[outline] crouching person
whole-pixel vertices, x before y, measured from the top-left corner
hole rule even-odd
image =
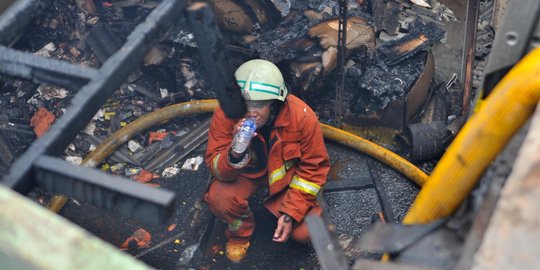
[[[317,205],[316,198],[325,183],[329,169],[329,159],[317,117],[310,107],[296,97],[288,93],[280,70],[270,61],[255,59],[242,64],[234,74],[246,101],[248,111],[244,119],[228,119],[220,108],[216,109],[210,126],[206,162],[214,177],[204,198],[213,213],[228,224],[225,233],[227,238],[226,255],[232,262],[240,262],[246,255],[255,226],[255,220],[248,204],[249,198],[260,189],[267,187],[269,191],[268,197],[264,200],[264,206],[278,219],[272,241],[284,242],[291,238],[299,242],[306,243],[310,240],[308,229],[304,217],[308,215],[322,215],[322,209]],[[233,139],[247,119],[254,121],[257,129],[249,142],[249,147],[243,152],[234,151],[241,142]]]

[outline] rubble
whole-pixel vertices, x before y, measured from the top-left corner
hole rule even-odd
[[[200,164],[201,165],[203,162],[203,157],[201,156],[196,156],[198,157],[190,158],[186,159],[186,160],[182,166],[181,169],[186,170],[198,170]]]
[[[151,236],[147,231],[142,228],[139,228],[128,238],[123,242],[120,246],[121,249],[125,250],[131,247],[132,243],[132,242],[136,244],[135,248],[146,248],[150,246],[152,237]]]
[[[378,121],[382,111],[395,103],[405,100],[427,65],[428,51],[436,44],[445,42],[444,22],[458,20],[451,10],[437,1],[412,1],[415,6],[406,1],[391,1],[349,1],[349,23],[347,28],[346,103],[351,123],[358,124],[366,116]],[[318,113],[322,122],[333,123],[333,85],[337,60],[337,1],[312,0],[308,1],[273,0],[269,1],[216,1],[211,1],[219,23],[225,31],[226,51],[231,57],[231,68],[250,58],[260,57],[275,62],[288,75],[289,91],[305,99]],[[197,46],[188,27],[181,22],[168,35],[149,51],[143,63],[113,95],[75,140],[73,148],[65,149],[64,158],[77,164],[105,138],[142,115],[169,104],[196,99],[215,98],[196,52]],[[55,1],[28,33],[15,44],[16,48],[31,51],[40,56],[79,64],[83,66],[98,67],[116,52],[132,28],[138,23],[157,5],[158,1],[100,1],[80,0],[74,1]],[[155,187],[161,185],[154,179],[171,178],[180,174],[182,170],[203,170],[202,156],[186,159],[189,154],[197,155],[203,150],[209,119],[177,119],[136,136],[102,163],[102,169]],[[0,82],[0,113],[21,122],[3,127],[0,136],[0,172],[36,138],[29,127],[31,117],[47,109],[54,116],[62,116],[62,110],[69,105],[74,89],[6,78],[2,76]],[[443,104],[446,110],[435,117],[409,118],[407,124],[427,123],[431,125],[448,124],[448,118],[456,118],[461,114],[462,86],[456,79],[445,81]],[[486,57],[493,31],[484,27],[477,48],[477,58]],[[36,137],[41,136],[51,122],[50,118],[39,120],[35,119]],[[431,95],[425,94],[418,97],[422,106],[428,106]],[[434,91],[430,84],[425,90]],[[193,256],[187,252],[186,258]]]
[[[40,107],[37,112],[33,115],[31,119],[30,126],[34,128],[34,132],[38,138],[42,136],[46,133],[52,123],[55,121],[56,117],[44,107]]]

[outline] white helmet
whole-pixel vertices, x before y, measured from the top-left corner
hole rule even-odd
[[[235,77],[245,99],[249,101],[273,100],[275,99],[284,101],[288,92],[282,75],[278,67],[270,61],[259,59],[253,59],[255,60],[250,60],[241,65],[235,72]]]

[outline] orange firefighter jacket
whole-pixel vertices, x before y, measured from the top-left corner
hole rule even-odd
[[[233,127],[237,120],[227,118],[221,108],[216,108],[210,127],[208,139],[208,147],[205,160],[216,179],[223,181],[233,181],[240,176],[252,179],[268,175],[269,194],[264,203],[265,207],[271,211],[275,216],[279,216],[283,213],[290,215],[294,220],[300,223],[306,214],[316,203],[316,199],[326,181],[330,165],[320,126],[317,117],[310,107],[298,98],[289,94],[275,120],[274,125],[270,133],[269,151],[267,157],[256,157],[251,149],[246,158],[251,160],[244,165],[232,164],[229,160],[229,153],[233,136]],[[255,167],[259,160],[266,160],[267,167],[262,171],[257,171]],[[264,141],[262,135],[258,134],[256,139]]]

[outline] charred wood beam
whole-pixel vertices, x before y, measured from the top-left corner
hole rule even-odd
[[[444,30],[434,23],[428,23],[424,25],[421,22],[417,21],[412,26],[412,31],[401,39],[392,41],[386,43],[378,49],[387,65],[396,65],[409,58],[420,51],[427,49],[435,43],[441,40],[444,36]]]
[[[358,250],[383,253],[387,252],[393,254],[398,254],[441,226],[446,222],[446,219],[442,219],[428,224],[417,225],[391,224],[376,223],[366,232],[362,236],[355,246]]]
[[[107,28],[101,27],[94,27],[90,32],[87,37],[86,41],[99,60],[103,63],[122,46],[122,41],[116,36],[110,32]]]
[[[323,270],[344,270],[348,269],[348,265],[337,238],[323,219],[318,216],[307,216],[305,219],[307,223],[312,243],[317,255],[320,265]]]
[[[14,158],[12,153],[8,145],[5,141],[1,133],[0,136],[0,165],[2,165],[2,164],[7,168],[10,166]]]
[[[139,24],[128,37],[122,48],[109,58],[98,71],[96,78],[84,86],[73,98],[67,111],[50,129],[45,135],[33,143],[25,153],[12,166],[10,172],[4,179],[4,183],[13,189],[23,193],[28,192],[34,184],[32,169],[33,163],[42,155],[59,156],[76,136],[86,125],[102,105],[122,83],[125,78],[137,67],[142,63],[145,54],[160,34],[164,32],[181,14],[184,9],[185,1],[181,0],[169,0],[163,2],[149,14],[145,22]]]
[[[348,18],[347,9],[348,4],[346,0],[339,0],[339,13],[338,36],[338,53],[337,70],[338,74],[336,83],[335,96],[335,120],[338,125],[341,125],[344,112],[343,108],[344,104],[343,95],[345,79],[344,69],[346,59],[347,31],[348,26],[347,23]]]
[[[75,165],[69,163],[57,158],[46,156],[41,156],[34,161],[34,172],[37,185],[50,193],[58,193],[77,198],[88,203],[106,210],[117,212],[125,216],[151,223],[160,223],[165,222],[166,218],[172,214],[174,207],[174,193],[166,190],[151,188],[123,177],[115,176],[93,169]]]
[[[26,79],[38,84],[51,84],[67,88],[73,90],[78,90],[92,79],[97,76],[97,70],[68,63],[64,61],[35,56],[29,53],[22,52],[2,46],[0,46],[0,72],[12,76]]]
[[[461,115],[466,115],[469,111],[469,110],[473,84],[474,62],[476,45],[476,36],[478,21],[478,12],[480,4],[480,0],[469,0],[467,5],[466,26],[464,41],[463,57],[462,58],[461,80],[463,83],[464,90],[463,97],[463,102]]]
[[[0,17],[0,45],[4,45],[8,46],[15,41],[23,33],[26,28],[36,17],[40,15],[39,11],[50,4],[51,0],[20,0],[12,4],[11,7],[4,11]]]
[[[103,63],[112,55],[120,49],[122,42],[119,38],[112,33],[106,28],[102,27],[94,27],[89,34],[86,40],[92,50],[96,55],[99,60]],[[134,85],[133,89],[142,94],[158,102],[161,100],[156,95],[140,82]],[[139,79],[143,74],[141,70],[138,67],[134,72],[129,75],[126,82],[127,84],[132,83]],[[124,88],[128,86],[125,84],[122,87]]]
[[[222,41],[220,32],[215,21],[211,7],[207,3],[197,2],[187,8],[186,15],[188,18],[188,22],[192,30],[198,45],[198,50],[206,71],[211,87],[216,93],[221,107],[226,115],[230,118],[239,118],[244,116],[247,110],[245,104],[244,99],[238,86],[229,62],[227,58],[226,51]]]

